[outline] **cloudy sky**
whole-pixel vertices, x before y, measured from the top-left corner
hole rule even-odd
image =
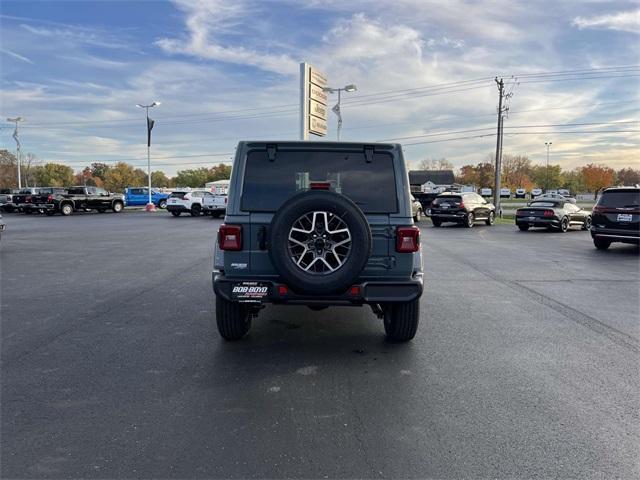
[[[25,117],[20,133],[24,151],[35,153],[42,161],[58,161],[79,168],[93,161],[127,161],[145,166],[146,153],[144,112],[134,105],[157,100],[163,104],[151,111],[156,123],[153,149],[154,167],[170,173],[230,159],[238,139],[296,139],[298,135],[299,61],[311,62],[326,74],[332,87],[355,82],[359,91],[343,96],[343,141],[400,141],[408,161],[445,157],[457,166],[483,161],[495,148],[497,92],[494,76],[503,77],[511,95],[505,127],[504,153],[528,154],[535,163],[546,159],[545,141],[552,141],[551,159],[566,168],[594,162],[617,167],[639,165],[640,10],[637,2],[600,1],[426,0],[277,1],[225,0],[123,1],[52,1],[2,0],[0,7],[0,115]],[[0,131],[0,148],[15,149],[11,126],[5,123]],[[330,117],[328,141],[335,139],[336,118]]]

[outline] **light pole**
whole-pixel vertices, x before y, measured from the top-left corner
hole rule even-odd
[[[340,141],[340,134],[342,125],[341,108],[341,91],[349,92],[353,92],[357,90],[356,84],[349,84],[342,88],[323,87],[323,91],[330,93],[338,93],[338,103],[331,109],[338,117],[337,136],[337,140]]]
[[[546,192],[544,193],[548,193],[549,187],[549,151],[550,147],[552,144],[552,142],[545,142],[546,150],[547,150],[546,167],[546,189],[545,187]]]
[[[155,122],[149,118],[149,108],[158,106],[162,103],[155,100],[152,104],[148,105],[137,104],[137,107],[144,108],[146,112],[147,130],[147,141],[148,185],[148,203],[145,208],[148,211],[155,211],[155,206],[152,201],[152,195],[151,191],[152,185],[151,177],[150,156],[151,132]]]
[[[21,117],[16,117],[14,118],[7,118],[7,121],[15,124],[15,129],[13,135],[13,137],[16,142],[16,152],[17,168],[18,184],[18,188],[21,189],[21,145],[18,136],[18,123],[25,120]]]

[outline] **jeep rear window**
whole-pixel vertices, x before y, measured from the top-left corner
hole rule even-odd
[[[635,207],[640,206],[640,191],[636,190],[628,190],[626,191],[612,191],[604,192],[598,202],[599,206],[624,208],[625,207]]]
[[[266,151],[253,151],[248,153],[245,171],[243,192],[241,202],[241,209],[247,211],[273,212],[298,191],[296,180],[302,177],[307,178],[312,183],[333,181],[332,185],[336,184],[335,179],[339,177],[340,192],[352,200],[366,213],[392,213],[398,211],[393,156],[387,153],[374,153],[371,163],[366,163],[364,152],[342,151],[301,151],[278,151],[274,161],[269,160]]]

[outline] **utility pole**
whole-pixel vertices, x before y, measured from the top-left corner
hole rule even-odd
[[[504,86],[503,78],[498,81],[496,76],[495,81],[498,87],[499,93],[498,118],[496,147],[495,170],[495,175],[494,204],[496,208],[496,213],[501,216],[500,198],[501,180],[501,159],[502,137],[503,110]]]
[[[14,132],[13,137],[16,142],[16,153],[17,167],[18,185],[19,190],[22,188],[21,175],[21,145],[18,136],[18,123],[24,120],[22,117],[16,117],[14,118],[7,118],[7,121],[15,124],[15,128]]]
[[[549,189],[549,151],[550,147],[552,144],[552,142],[545,142],[546,150],[547,150],[546,163],[546,174],[545,189],[545,193],[548,193]]]

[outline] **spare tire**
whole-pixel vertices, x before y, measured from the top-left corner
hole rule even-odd
[[[371,253],[372,240],[370,228],[365,215],[355,203],[344,196],[328,191],[316,191],[304,192],[296,195],[284,203],[273,217],[269,230],[268,242],[271,261],[285,283],[295,292],[306,294],[332,294],[344,292],[354,283],[365,266]]]

